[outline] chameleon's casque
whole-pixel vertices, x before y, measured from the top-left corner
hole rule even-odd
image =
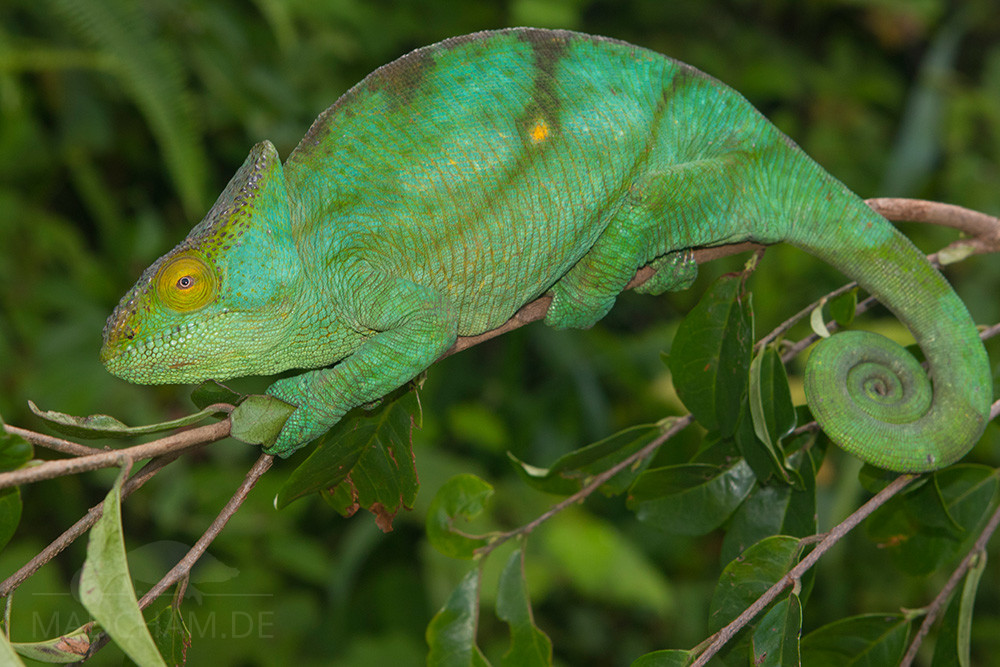
[[[896,229],[810,159],[734,91],[689,66],[627,43],[562,31],[515,29],[458,37],[418,50],[373,72],[320,116],[283,166],[270,142],[258,144],[208,214],[179,246],[152,265],[109,317],[101,358],[111,372],[130,381],[146,383],[190,382],[298,368],[317,369],[273,383],[268,392],[298,406],[270,452],[286,456],[329,429],[349,409],[382,396],[430,366],[461,335],[475,335],[504,323],[519,307],[547,291],[554,296],[546,321],[556,327],[589,327],[606,313],[637,268],[651,262],[660,270],[644,290],[652,293],[688,286],[695,270],[683,250],[742,241],[789,242],[831,263],[879,298],[910,328],[930,363],[933,388],[918,367],[916,379],[895,380],[907,353],[869,333],[838,334],[816,348],[806,375],[807,400],[824,429],[843,447],[875,465],[898,470],[930,470],[957,460],[976,442],[986,423],[992,392],[988,361],[972,320],[946,281]],[[918,402],[902,408],[883,392],[890,384]]]

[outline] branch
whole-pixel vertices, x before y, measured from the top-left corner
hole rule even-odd
[[[21,568],[0,583],[0,598],[8,596],[22,583],[87,531],[103,514],[103,501],[91,507],[85,515]],[[164,467],[181,455],[181,451],[177,451],[156,458],[150,461],[140,470],[129,478],[122,487],[122,497],[126,498],[143,485]]]
[[[528,534],[540,525],[572,504],[581,502],[617,474],[652,454],[672,437],[691,424],[695,419],[689,414],[678,419],[663,433],[644,447],[610,468],[593,477],[591,481],[575,493],[561,501],[527,524],[499,535],[487,545],[476,550],[476,555],[481,559],[513,537]]]
[[[828,550],[879,507],[906,487],[917,476],[906,474],[898,477],[847,518],[828,532],[813,550],[733,621],[712,636],[711,642],[692,664],[691,667],[703,666],[730,640],[787,588],[799,580],[819,559]]]
[[[119,466],[123,456],[134,461],[158,456],[172,452],[179,452],[195,446],[223,439],[229,435],[231,423],[228,418],[216,423],[203,426],[178,433],[146,443],[122,449],[102,450],[98,453],[81,456],[77,458],[47,461],[31,467],[0,473],[0,489],[4,488],[102,468]]]
[[[1000,525],[1000,507],[997,507],[973,546],[950,577],[948,581],[929,606],[922,623],[901,662],[899,667],[909,667],[915,659],[921,644],[932,626],[944,608],[952,593],[972,565],[973,560],[978,556],[985,557],[987,544],[994,533]],[[999,400],[993,407],[997,409],[1000,404]]]
[[[171,586],[181,579],[187,576],[195,564],[226,525],[229,520],[242,505],[256,483],[272,465],[274,456],[262,453],[249,471],[236,491],[204,533],[179,562],[139,600],[139,608],[144,609]],[[85,659],[90,657],[108,642],[108,636],[105,632],[90,645]]]
[[[878,198],[865,201],[871,208],[891,221],[898,222],[905,221],[929,223],[957,229],[975,238],[959,241],[954,244],[970,247],[976,254],[1000,251],[1000,219],[959,206],[923,200],[892,198]],[[498,328],[473,336],[459,337],[454,345],[438,359],[441,359],[545,317],[552,297],[545,295],[522,307],[506,322]],[[696,263],[701,264],[724,257],[762,248],[760,244],[743,243],[694,249],[693,254]],[[655,274],[655,270],[647,265],[638,270],[625,289],[632,289],[644,283]],[[850,290],[853,284],[841,289]]]
[[[5,424],[0,424],[7,433],[21,437],[33,444],[74,456],[83,456],[105,452],[106,450],[83,445],[57,437],[39,433],[22,428]]]

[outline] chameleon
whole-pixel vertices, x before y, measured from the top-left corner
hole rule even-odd
[[[182,242],[150,266],[112,312],[103,331],[102,362],[111,373],[136,384],[183,383],[302,370],[272,383],[265,392],[295,406],[275,442],[263,450],[285,458],[328,431],[349,409],[375,401],[425,371],[460,337],[497,328],[523,305],[546,293],[553,297],[544,322],[558,328],[589,328],[607,313],[638,267],[650,264],[658,271],[639,291],[653,294],[690,287],[697,271],[690,249],[742,242],[791,243],[854,278],[908,327],[928,360],[929,374],[900,346],[870,332],[845,330],[818,343],[805,370],[806,401],[824,431],[845,450],[880,468],[911,472],[935,470],[958,460],[976,443],[988,419],[993,388],[988,359],[969,313],[950,285],[905,236],[803,152],[737,92],[691,66],[626,42],[567,31],[515,28],[459,36],[419,49],[373,71],[319,116],[284,163],[268,140],[257,144],[207,214]]]

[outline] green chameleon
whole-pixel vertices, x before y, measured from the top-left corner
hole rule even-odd
[[[138,383],[185,383],[298,369],[316,369],[272,383],[267,392],[297,407],[268,452],[286,457],[332,427],[350,408],[376,400],[430,367],[457,339],[496,328],[524,304],[548,292],[553,299],[545,321],[555,327],[589,327],[605,315],[638,267],[651,263],[659,272],[640,289],[651,294],[688,287],[696,272],[689,249],[745,241],[790,243],[837,267],[882,301],[909,327],[927,357],[934,384],[905,350],[875,334],[847,331],[822,342],[812,354],[806,376],[807,401],[824,430],[844,449],[877,466],[902,471],[927,471],[951,464],[974,446],[988,419],[992,388],[987,356],[970,316],[950,286],[905,237],[801,151],[736,92],[692,67],[628,43],[569,32],[519,28],[457,37],[420,49],[374,71],[320,115],[283,166],[271,142],[258,143],[207,215],[181,243],[149,267],[106,322],[101,359],[111,373]]]

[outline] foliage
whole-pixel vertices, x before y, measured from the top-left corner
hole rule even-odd
[[[420,393],[423,427],[413,431],[393,400],[352,421],[353,445],[339,450],[333,440],[271,469],[177,593],[144,614],[160,655],[192,664],[423,664],[429,650],[445,664],[546,664],[551,650],[558,664],[684,665],[692,648],[807,554],[813,536],[841,522],[863,499],[855,463],[817,436],[789,431],[807,423],[796,361],[785,371],[774,348],[751,352],[751,335],[673,337],[678,324],[653,309],[700,313],[699,300],[721,297],[727,327],[766,331],[838,283],[829,269],[796,252],[775,248],[752,277],[713,282],[740,262],[706,265],[694,289],[656,299],[626,295],[607,319],[589,332],[557,332],[537,325],[447,359],[432,369]],[[1000,22],[990,2],[892,1],[662,3],[649,0],[510,0],[504,3],[273,2],[12,0],[0,7],[0,247],[0,412],[9,424],[36,425],[26,399],[73,414],[112,412],[128,423],[148,423],[191,412],[187,388],[132,387],[107,376],[97,361],[100,327],[124,288],[198,220],[254,142],[269,137],[286,156],[319,111],[369,71],[412,48],[471,30],[523,24],[571,28],[626,39],[692,63],[737,88],[833,173],[862,195],[920,196],[1000,214]],[[724,663],[797,664],[841,664],[848,659],[890,665],[916,633],[921,613],[970,549],[997,505],[997,432],[994,426],[965,462],[931,476],[886,503],[728,646]],[[121,505],[129,573],[140,595],[178,560],[232,493],[257,451],[230,439],[181,458]],[[114,475],[94,472],[0,492],[0,557],[0,578],[20,567],[91,505],[118,502]],[[101,612],[70,582],[92,557],[80,542],[17,589],[8,626],[13,643],[65,640],[35,647],[39,652],[86,648],[88,633],[73,633]],[[935,664],[989,664],[997,654],[997,574],[981,551],[960,579],[923,654]],[[948,273],[978,322],[998,321],[1000,266],[988,255],[950,267]],[[740,378],[678,378],[698,368],[677,345],[736,345]],[[601,482],[582,506],[575,504],[525,535],[510,534],[649,446],[656,450]],[[44,455],[16,437],[0,435],[0,472]],[[362,460],[368,486],[332,483],[311,473]],[[701,421],[656,448],[684,406]],[[947,232],[906,227],[929,250],[951,239]],[[876,313],[859,324],[900,338],[901,325]],[[826,309],[842,324],[853,318],[854,294]],[[372,508],[394,532],[384,535],[368,516],[340,517],[359,507]],[[122,650],[109,645],[90,664],[120,663]],[[260,393],[266,380],[232,383],[240,394]],[[865,469],[862,476],[873,491],[885,484]],[[114,531],[112,511],[95,530]],[[199,409],[218,401],[201,393]],[[802,323],[787,338],[809,334]]]

